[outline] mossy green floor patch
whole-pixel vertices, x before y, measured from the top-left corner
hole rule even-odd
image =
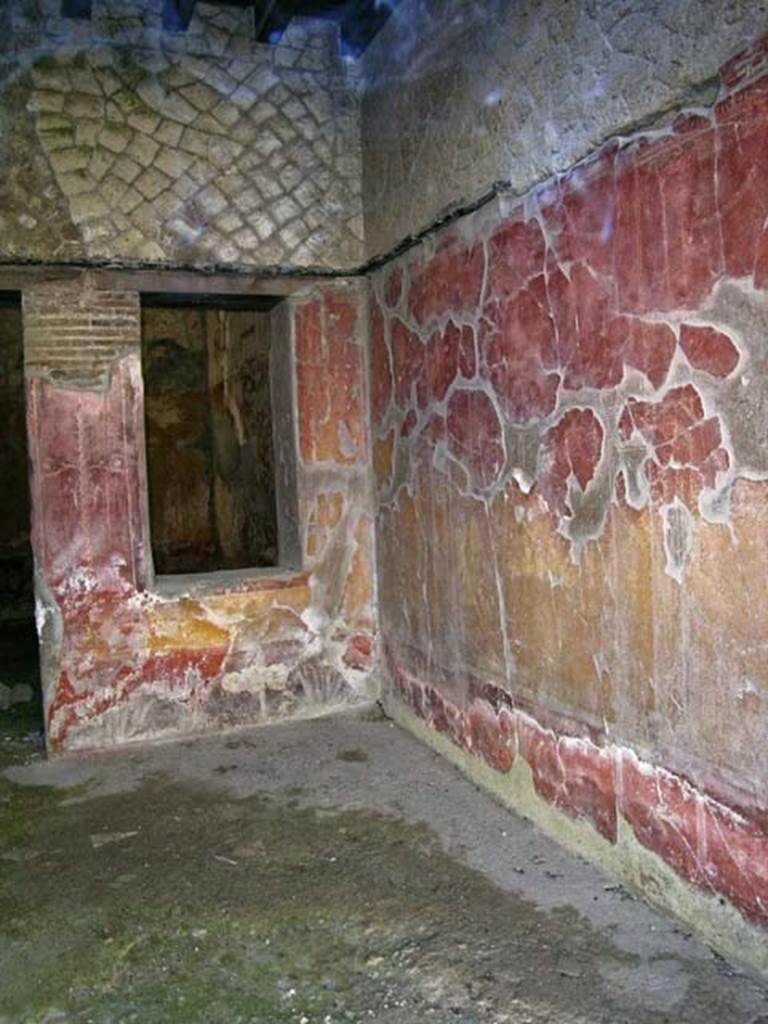
[[[616,949],[569,908],[544,914],[528,902],[503,893],[441,850],[428,830],[376,815],[300,808],[291,800],[233,799],[152,777],[133,792],[90,800],[72,799],[72,793],[4,784],[0,806],[0,1020],[22,1024],[129,1024],[196,1024],[288,1024],[374,1020],[402,1024],[419,1021],[617,1021],[612,998],[592,969],[595,957],[626,971],[633,957]],[[658,1023],[666,1018],[637,1006],[629,1020]]]

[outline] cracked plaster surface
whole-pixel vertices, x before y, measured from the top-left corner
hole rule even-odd
[[[374,275],[371,326],[373,446],[379,498],[377,527],[382,635],[396,663],[463,708],[473,685],[492,684],[567,732],[617,738],[730,799],[760,807],[765,778],[765,639],[763,525],[766,520],[765,378],[768,282],[765,41],[723,68],[721,96],[712,108],[679,116],[670,127],[604,146],[592,159],[534,189],[522,200],[500,198],[451,225]]]
[[[144,416],[139,348],[139,295],[101,292],[88,275],[66,287],[44,284],[24,300],[29,330],[55,344],[47,353],[60,356],[54,381],[44,372],[30,376],[27,391],[34,497],[38,620],[46,654],[43,670],[47,738],[52,751],[108,746],[291,716],[310,716],[369,698],[375,636],[373,533],[363,361],[362,297],[357,283],[336,284],[287,300],[278,314],[287,356],[273,372],[282,377],[282,422],[292,465],[281,469],[289,477],[278,507],[291,503],[287,561],[274,570],[244,570],[157,581],[152,571],[144,458]],[[112,323],[118,302],[122,302],[119,336],[94,377],[82,378],[93,339],[101,337],[105,308]],[[319,354],[332,371],[321,388],[307,386],[316,377]],[[81,345],[56,347],[56,330],[68,339],[76,329]]]

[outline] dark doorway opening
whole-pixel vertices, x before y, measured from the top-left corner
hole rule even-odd
[[[271,310],[278,299],[246,296],[186,296],[161,294],[142,295],[142,358],[145,394],[145,417],[151,536],[155,573],[169,575],[276,566],[278,561],[278,541],[270,384]]]
[[[19,292],[0,291],[0,479],[3,483],[4,494],[0,507],[0,720],[4,735],[39,746],[42,742],[43,714],[38,645],[35,627],[34,610],[35,606],[33,560],[30,538],[30,501],[28,473],[21,296]]]

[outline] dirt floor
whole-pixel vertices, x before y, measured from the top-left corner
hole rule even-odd
[[[47,762],[35,749],[35,723],[17,709],[0,716],[0,1020],[4,1024],[155,1024],[333,1024],[372,1021],[382,1024],[509,1022],[513,1024],[755,1024],[768,1022],[768,986],[731,966],[587,865],[559,849],[531,826],[495,805],[443,761],[374,711],[84,759]]]

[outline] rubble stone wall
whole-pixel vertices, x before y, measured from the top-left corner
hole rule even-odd
[[[83,259],[163,264],[349,269],[363,258],[358,94],[353,68],[340,59],[335,25],[295,18],[277,46],[253,42],[252,11],[198,3],[188,32],[176,35],[161,31],[161,4],[144,0],[94,0],[92,19],[84,22],[60,17],[60,0],[12,0],[0,16],[5,22],[0,48],[0,253],[4,259],[48,261]]]

